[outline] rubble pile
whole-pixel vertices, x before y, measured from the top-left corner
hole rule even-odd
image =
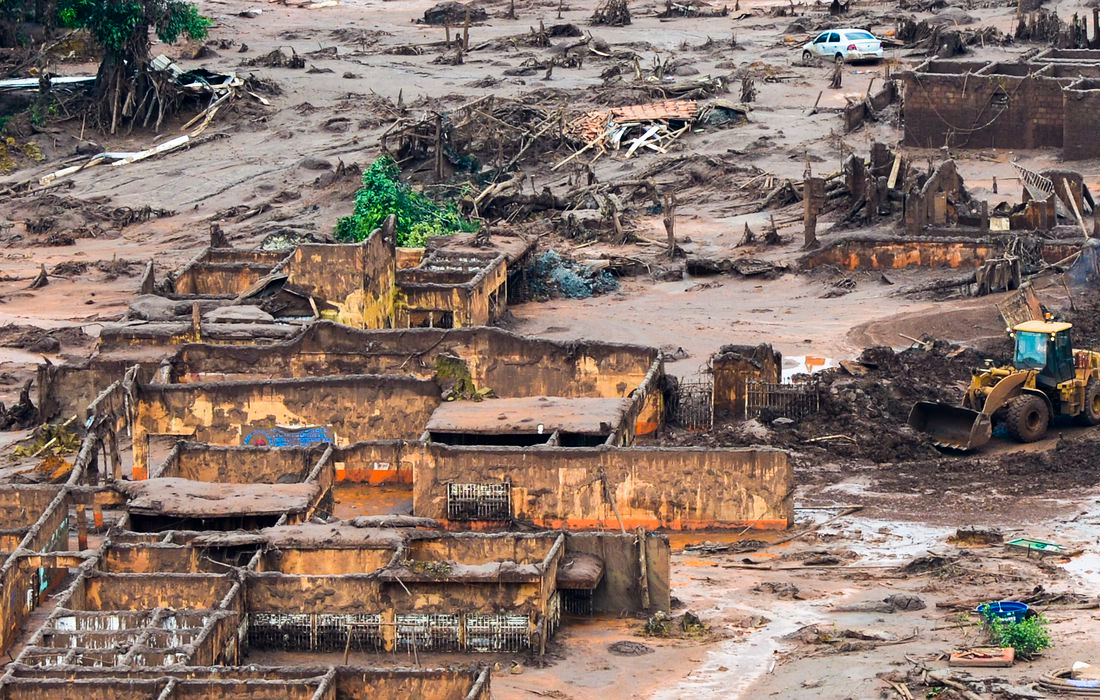
[[[605,270],[564,258],[553,249],[545,252],[534,260],[528,272],[528,287],[531,298],[542,300],[558,297],[581,299],[614,291],[619,288],[617,279]]]

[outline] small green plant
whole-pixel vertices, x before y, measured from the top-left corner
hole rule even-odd
[[[354,213],[338,220],[335,233],[337,241],[354,242],[365,240],[375,228],[379,228],[390,214],[396,215],[397,224],[396,229],[397,245],[404,247],[423,247],[430,237],[448,235],[461,231],[472,232],[478,229],[477,224],[464,218],[453,203],[440,204],[417,192],[400,179],[398,166],[390,157],[382,156],[375,160],[362,176],[362,188],[356,193]]]
[[[468,364],[457,356],[444,353],[438,356],[435,365],[435,375],[437,379],[443,381],[450,380],[453,384],[444,392],[443,397],[445,401],[451,401],[462,400],[479,402],[487,398],[495,398],[494,390],[488,387],[478,388],[474,382]]]
[[[1001,647],[1011,647],[1015,650],[1016,658],[1030,660],[1052,645],[1047,620],[1043,615],[1034,615],[1019,622],[987,615],[984,606],[981,611],[986,620],[988,636],[991,642]]]

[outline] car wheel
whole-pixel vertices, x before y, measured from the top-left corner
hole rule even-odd
[[[843,54],[839,53],[838,52],[835,56],[835,62],[839,64],[844,62],[844,58]]]
[[[802,63],[810,63],[813,57],[812,53],[808,50],[804,50],[802,53]]]

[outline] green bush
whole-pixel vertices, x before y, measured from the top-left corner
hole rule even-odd
[[[1011,647],[1015,649],[1016,657],[1025,660],[1032,659],[1045,649],[1053,645],[1047,628],[1048,622],[1043,615],[1035,615],[1018,622],[1011,620],[1003,620],[994,616],[986,616],[989,637],[991,642],[1001,647]]]
[[[396,231],[397,245],[403,247],[422,247],[430,237],[448,235],[461,231],[477,231],[477,224],[464,218],[453,203],[438,204],[400,180],[398,166],[390,157],[382,156],[375,160],[362,176],[362,188],[356,192],[354,213],[338,220],[335,233],[337,240],[345,242],[362,241],[391,214],[395,214],[397,222]]]

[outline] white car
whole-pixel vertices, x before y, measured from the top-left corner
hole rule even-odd
[[[813,57],[833,60],[837,62],[851,62],[865,60],[881,60],[884,56],[881,41],[868,31],[859,29],[831,29],[820,33],[815,39],[804,45],[802,55],[803,61],[807,62]]]

